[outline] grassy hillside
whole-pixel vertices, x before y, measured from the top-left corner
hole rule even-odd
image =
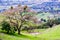
[[[21,34],[23,35],[16,35],[18,34],[12,35],[8,34],[0,33],[0,39],[5,40],[33,40],[33,37],[32,37],[25,35]]]
[[[34,36],[30,34],[24,33],[22,33],[22,35],[13,34],[15,35],[7,34],[5,34],[0,32],[0,39],[7,40],[60,40],[60,25],[56,26],[52,27],[54,28],[50,28],[46,29],[43,33],[42,31],[42,34],[39,34]]]
[[[55,26],[52,28],[47,29],[46,31],[39,35],[36,35],[40,38],[38,39],[45,40],[60,40],[60,25],[56,26]]]
[[[7,17],[4,16],[4,15],[0,14],[0,22]]]
[[[0,40],[2,39],[2,40],[60,40],[60,25],[54,26],[55,27],[49,28],[42,31],[42,30],[39,29],[39,30],[37,30],[37,31],[39,31],[39,34],[38,35],[32,35],[28,33],[23,33],[21,35],[19,35],[15,33],[15,34],[12,35],[12,34],[6,34],[6,33],[3,33],[1,32],[1,29],[0,29]],[[0,15],[0,23],[5,17],[1,15]],[[0,28],[1,28],[1,25]],[[35,30],[36,31],[36,30]],[[42,33],[41,33],[42,32]]]
[[[51,13],[40,13],[36,15],[38,18],[42,18],[47,20],[49,18],[47,17],[51,15]]]

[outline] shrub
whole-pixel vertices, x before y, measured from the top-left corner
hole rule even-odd
[[[2,27],[2,30],[4,30],[8,33],[14,33],[15,32],[15,28],[10,25],[11,24],[6,21],[2,21],[2,25],[1,23]]]
[[[51,27],[54,25],[54,20],[52,19],[50,20],[48,20],[47,23],[48,26]]]
[[[60,18],[57,19],[56,20],[55,18],[54,23],[58,25],[59,23],[60,25]]]
[[[46,22],[41,24],[36,28],[40,29],[44,29],[48,28],[48,26]]]
[[[60,18],[56,19],[57,18],[53,19],[47,21],[47,25],[51,27],[55,24],[57,25],[60,24]]]

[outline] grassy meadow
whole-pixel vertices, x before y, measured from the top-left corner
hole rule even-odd
[[[25,31],[21,31],[21,35],[18,35],[17,32],[14,34],[7,34],[1,30],[1,24],[0,26],[0,40],[60,40],[60,25],[55,26],[51,28],[45,29],[38,29],[32,30],[35,32],[37,33],[28,33]],[[2,20],[6,18],[4,16],[0,14],[0,24]],[[49,14],[48,13],[48,15],[49,15]]]

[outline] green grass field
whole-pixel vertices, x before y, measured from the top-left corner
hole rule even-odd
[[[47,29],[46,31],[39,35],[36,35],[40,38],[42,39],[40,40],[60,40],[60,25],[56,26],[55,26],[52,28]]]
[[[21,34],[23,35],[14,34],[14,35],[2,33],[0,31],[0,39],[5,40],[60,40],[60,25],[56,26],[55,26],[52,28],[47,29],[43,32],[42,33],[42,34],[35,35],[35,36],[30,34],[24,33]]]
[[[0,29],[0,36],[0,40],[60,40],[60,25],[58,25],[51,28],[45,29],[38,29],[37,31],[37,29],[33,31],[38,32],[40,33],[36,35],[29,34],[31,33],[26,33],[25,31],[20,33],[22,34],[20,35],[16,34],[18,33],[13,34],[9,34],[3,33],[1,31],[3,30]],[[0,15],[0,23],[1,21],[2,20],[5,18],[4,16]],[[0,27],[1,28],[1,25]]]

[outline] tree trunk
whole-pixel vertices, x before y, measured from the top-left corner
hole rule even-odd
[[[22,25],[23,22],[21,20],[21,25],[19,25],[19,21],[17,19],[17,22],[18,26],[17,24],[18,34],[22,34],[19,32],[21,32],[21,28],[23,24]]]
[[[18,29],[18,34],[22,34],[20,33],[21,31],[22,23]]]
[[[9,34],[9,30],[8,29],[7,34]]]
[[[18,33],[20,36],[21,32],[20,34],[20,29],[18,29]]]

